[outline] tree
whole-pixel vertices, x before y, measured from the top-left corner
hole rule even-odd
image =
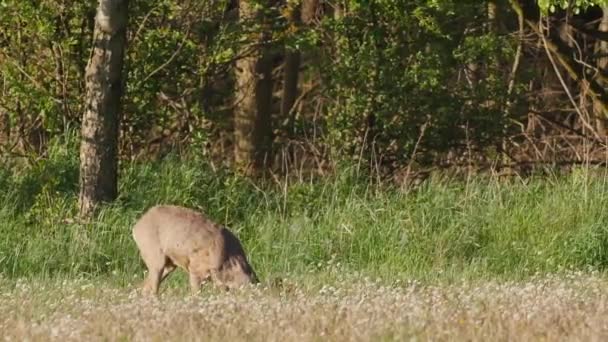
[[[10,136],[10,117],[9,117],[7,112],[6,112],[0,108],[0,147],[4,146],[3,145],[8,143]]]
[[[569,7],[573,7],[576,12],[587,9],[588,7],[595,6],[604,6],[608,5],[608,0],[578,0],[574,2],[570,1],[556,0],[539,0],[538,5],[541,10],[546,13],[547,11],[554,12],[558,8],[565,9]]]
[[[301,52],[297,49],[291,49],[287,48],[285,52],[285,57],[283,65],[283,87],[281,103],[281,118],[284,120],[289,120],[289,133],[292,134],[294,121],[292,110],[295,103],[298,92],[298,88],[299,74],[301,62]],[[318,0],[302,0],[302,2],[290,3],[288,11],[288,19],[291,30],[295,31],[302,25],[309,25],[314,18],[318,4]]]
[[[2,150],[3,145],[8,144],[10,137],[10,118],[7,111],[0,105],[0,153]]]
[[[268,163],[273,139],[272,132],[271,111],[272,89],[273,84],[272,75],[270,20],[268,11],[272,8],[268,5],[261,5],[249,0],[241,0],[239,4],[239,19],[243,27],[255,27],[247,33],[248,38],[241,52],[244,57],[240,58],[236,64],[236,80],[234,123],[235,151],[235,163],[238,170],[247,175],[256,174],[263,170]]]
[[[293,106],[295,102],[298,90],[298,83],[300,63],[301,56],[298,50],[286,48],[283,65],[283,86],[280,111],[281,117],[284,120],[289,118]],[[300,13],[301,9],[299,3],[289,3],[288,18],[290,29],[295,31],[301,25]],[[290,124],[293,124],[293,120],[291,120]]]
[[[608,24],[605,9],[608,4],[607,0],[582,0],[574,2],[566,2],[551,0],[545,0],[538,3],[544,18],[550,21],[555,11],[566,19],[557,25],[559,33],[551,35],[551,26],[547,25],[548,35],[538,29],[534,22],[527,20],[528,26],[541,37],[547,54],[555,73],[571,104],[578,116],[582,133],[587,134],[597,141],[602,141],[605,134],[605,123],[608,104],[608,92],[606,88],[605,70],[607,61],[605,57],[606,45],[606,38],[605,33],[608,28]],[[590,29],[580,22],[589,14],[588,8],[599,5],[602,15],[599,19],[599,25],[597,30]],[[596,44],[588,44],[591,48],[581,48],[583,39],[594,39]],[[578,103],[572,94],[579,91],[581,96]],[[591,100],[592,108],[587,108],[587,95]],[[514,0],[511,2],[516,6],[520,6],[518,1]]]
[[[117,195],[118,140],[121,99],[124,84],[122,75],[126,38],[126,31],[128,16],[128,0],[100,0],[95,21],[94,41],[91,56],[86,69],[86,99],[81,131],[80,166],[80,214],[84,217],[90,217],[100,202],[114,200]]]
[[[605,110],[605,106],[601,104],[601,99],[597,98],[593,98],[593,109],[597,132],[603,137],[606,136],[606,122],[607,114]],[[608,66],[608,41],[598,40],[596,43],[596,48],[595,55],[599,56],[596,63],[598,70],[605,71]],[[599,32],[608,32],[608,7],[604,6],[602,9],[602,17],[598,29]],[[606,89],[608,83],[603,79],[599,79],[598,82],[600,86]]]

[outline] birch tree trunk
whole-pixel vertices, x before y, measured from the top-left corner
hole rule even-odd
[[[86,102],[81,131],[80,166],[80,193],[79,200],[81,216],[86,218],[91,216],[99,203],[114,200],[117,195],[118,142],[121,100],[124,85],[122,72],[126,40],[126,31],[128,15],[128,0],[100,0],[95,21],[94,41],[91,56],[86,69]]]

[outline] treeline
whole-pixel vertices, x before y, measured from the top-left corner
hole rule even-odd
[[[350,158],[364,167],[393,177],[430,167],[478,166],[520,171],[534,165],[605,162],[608,46],[608,10],[603,1],[577,1],[335,0],[202,1],[198,0],[109,0],[77,2],[65,0],[5,0],[0,2],[0,149],[4,162],[44,156],[50,140],[74,130],[82,133],[81,169],[82,199],[88,192],[93,201],[114,198],[118,160],[153,158],[171,151],[189,151],[249,175],[296,170],[323,172],[340,158]]]

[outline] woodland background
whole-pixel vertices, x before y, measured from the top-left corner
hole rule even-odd
[[[239,163],[257,169],[283,173],[298,170],[320,174],[332,169],[338,160],[352,160],[382,176],[403,177],[404,171],[470,166],[525,171],[541,165],[563,165],[606,162],[606,65],[608,61],[608,9],[583,2],[511,1],[388,0],[366,1],[242,1],[188,1],[166,0],[154,2],[130,0],[124,61],[118,147],[120,160],[151,159],[176,151],[202,155],[217,164],[237,169]],[[86,69],[94,39],[96,1],[0,1],[0,145],[4,163],[12,164],[44,158],[52,139],[79,130],[86,104]]]
[[[0,0],[0,275],[13,279],[24,277],[114,277],[126,285],[143,269],[129,230],[145,209],[162,202],[200,209],[217,222],[230,226],[243,242],[261,279],[292,277],[322,284],[335,263],[348,274],[372,275],[395,281],[407,277],[432,281],[464,278],[520,278],[540,273],[604,271],[608,263],[608,203],[606,87],[608,53],[608,4],[604,1],[516,1],[386,0],[364,1],[176,1],[107,0],[78,2]]]

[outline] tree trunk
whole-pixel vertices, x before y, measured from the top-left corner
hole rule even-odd
[[[480,80],[482,80],[490,67],[499,67],[494,65],[492,66],[486,64],[485,67],[482,63],[477,61],[473,61],[467,65],[466,75],[470,86],[472,89],[476,89]],[[500,23],[498,13],[499,15],[499,6],[497,0],[489,0],[486,5],[486,9],[487,21],[484,28],[487,33],[492,33],[496,34]]]
[[[10,118],[7,112],[0,108],[0,150],[4,145],[8,145],[9,144],[10,134]]]
[[[2,105],[3,101],[0,101],[0,152],[2,151],[2,147],[9,144],[10,135],[11,129],[10,121],[10,117],[7,110]],[[5,100],[7,97],[7,93],[4,88],[0,94]],[[0,81],[5,85],[5,81],[4,77],[0,77]],[[0,63],[4,62],[2,56],[0,56]]]
[[[491,32],[502,33],[508,31],[506,26],[506,22],[505,9],[508,6],[504,0],[489,0],[487,6],[488,27],[488,31]]]
[[[286,51],[285,56],[283,70],[283,87],[281,103],[281,118],[288,120],[289,135],[293,135],[294,131],[295,117],[295,113],[292,113],[292,109],[297,97],[298,91],[299,72],[301,56],[299,51],[294,50],[292,51]]]
[[[594,97],[593,100],[593,110],[596,126],[597,133],[602,137],[606,137],[606,122],[607,114],[604,110],[605,106],[601,103],[601,99]],[[599,39],[596,45],[596,55],[599,56],[597,60],[597,68],[601,73],[605,73],[608,63],[608,42]],[[598,28],[599,32],[608,32],[608,7],[602,7],[603,13],[602,19]],[[598,79],[598,84],[605,89],[608,85],[602,79]]]
[[[254,51],[248,51],[246,46],[243,52],[245,56],[236,62],[236,73],[235,124],[235,163],[238,170],[247,175],[257,174],[264,170],[269,163],[273,137],[272,132],[271,111],[272,89],[272,62],[269,44],[270,30],[263,9],[255,9],[255,4],[249,0],[241,0],[239,4],[239,12],[240,20],[246,25],[251,20],[256,20],[262,23],[262,32],[251,33],[247,46],[256,46]]]
[[[294,134],[295,115],[293,108],[297,97],[298,91],[299,72],[301,61],[301,52],[297,50],[286,51],[283,69],[283,88],[281,106],[281,118],[288,121],[289,134]],[[297,29],[301,24],[310,25],[315,16],[318,3],[318,0],[303,0],[301,5],[296,5],[291,10],[288,18],[291,26],[292,25]]]
[[[80,213],[82,217],[90,217],[99,203],[114,200],[117,195],[118,140],[121,99],[124,84],[122,74],[126,35],[128,0],[100,0],[95,23],[95,30],[92,54],[86,69],[86,102],[81,131],[80,166]]]

